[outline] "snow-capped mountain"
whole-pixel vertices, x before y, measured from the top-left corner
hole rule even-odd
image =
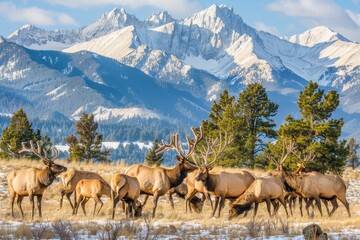
[[[341,109],[349,120],[352,114],[360,113],[358,92],[360,92],[360,44],[352,41],[324,26],[317,27],[287,38],[282,38],[257,30],[246,24],[234,10],[223,5],[211,5],[210,7],[181,20],[174,19],[166,12],[155,13],[143,21],[128,13],[121,7],[104,14],[94,23],[76,30],[60,30],[48,31],[27,25],[10,35],[7,40],[32,49],[53,50],[61,50],[65,53],[55,52],[62,56],[78,56],[92,52],[140,70],[151,77],[157,85],[170,87],[201,101],[206,102],[214,100],[224,88],[237,95],[247,83],[260,82],[277,98],[285,103],[297,101],[292,93],[302,90],[309,80],[317,81],[322,86],[338,90],[341,94]],[[121,109],[127,107],[135,117],[143,106],[114,106],[98,104],[91,109],[97,113],[98,119],[109,116],[115,121],[123,118]],[[1,79],[10,76],[19,78],[30,70],[24,69],[11,71],[11,63],[7,63],[9,68],[3,68]],[[143,115],[155,117],[164,117],[151,112]],[[73,111],[64,115],[75,116]],[[292,104],[292,108],[296,108],[296,104]],[[92,75],[90,79],[96,80]],[[290,108],[283,110],[288,112]]]
[[[208,106],[204,105],[203,100],[195,98],[187,92],[180,91],[166,84],[159,85],[154,78],[148,76],[136,68],[129,67],[114,60],[89,52],[84,52],[69,54],[56,51],[41,51],[28,49],[2,39],[0,43],[0,70],[1,102],[6,103],[10,102],[14,109],[10,109],[2,104],[0,110],[3,114],[21,107],[25,109],[30,117],[37,117],[41,119],[47,119],[54,115],[63,116],[72,119],[78,119],[84,111],[94,114],[95,118],[100,121],[115,122],[130,118],[157,119],[173,122],[179,121],[186,122],[198,122],[208,114]]]

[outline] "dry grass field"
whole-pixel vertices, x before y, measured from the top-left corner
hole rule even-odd
[[[44,218],[39,219],[36,211],[35,220],[31,222],[31,212],[28,198],[23,199],[23,207],[26,218],[21,219],[19,210],[15,204],[15,218],[11,218],[7,183],[6,178],[7,173],[15,169],[23,169],[29,167],[43,167],[42,162],[25,160],[0,160],[0,239],[117,239],[250,239],[254,238],[263,239],[302,239],[301,230],[306,226],[312,223],[316,223],[320,225],[323,231],[327,232],[330,239],[360,239],[360,170],[346,170],[343,176],[350,184],[347,194],[351,209],[352,217],[348,218],[345,208],[341,203],[333,217],[329,218],[326,213],[322,218],[316,209],[314,218],[301,217],[297,205],[294,215],[287,218],[284,210],[281,206],[278,216],[269,219],[265,204],[261,204],[256,218],[252,219],[252,210],[247,217],[240,216],[232,221],[227,221],[229,206],[227,200],[220,218],[211,218],[211,206],[206,202],[202,213],[185,214],[184,201],[175,197],[175,209],[172,210],[166,197],[162,197],[159,202],[155,219],[148,217],[152,207],[152,198],[150,198],[144,210],[145,216],[134,221],[125,221],[125,215],[118,206],[114,221],[110,221],[110,202],[107,197],[103,196],[104,206],[99,215],[94,217],[92,215],[84,216],[80,209],[77,216],[73,216],[69,204],[65,198],[63,208],[59,211],[59,202],[61,185],[60,181],[55,181],[44,193],[42,209]],[[123,173],[127,167],[123,163],[109,164],[100,164],[70,163],[62,162],[66,167],[98,172],[105,180],[109,180],[114,173],[118,172]],[[87,205],[87,211],[91,214],[93,207],[93,199]],[[255,176],[267,175],[265,171],[252,171]],[[238,171],[235,169],[225,169],[229,171]]]

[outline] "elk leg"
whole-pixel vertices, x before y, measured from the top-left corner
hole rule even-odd
[[[41,203],[43,195],[37,195],[37,203],[38,209],[39,217],[42,218]]]
[[[288,213],[286,205],[284,199],[283,195],[281,195],[278,199],[281,204],[282,204],[285,210],[287,218],[289,216]]]
[[[23,219],[24,217],[24,216],[21,204],[23,199],[23,196],[18,195],[17,198],[17,205],[21,213],[22,217]]]
[[[330,215],[330,213],[328,204],[328,200],[324,199],[320,199],[321,201],[321,203],[322,201],[325,206],[328,214],[329,217]]]
[[[86,207],[86,204],[89,200],[89,198],[83,198],[83,201],[82,199],[81,204],[84,215],[87,215],[85,205]]]
[[[260,204],[256,203],[255,204],[253,217],[254,219],[256,215],[258,210],[258,205]]]
[[[346,208],[348,213],[349,217],[351,217],[350,208],[349,209],[349,204],[345,196],[345,195],[343,196],[338,196],[336,197],[340,200],[338,201],[341,201]]]
[[[66,195],[65,195],[67,198],[72,209],[74,209],[74,206],[70,198],[70,197],[72,194],[72,192],[68,192],[70,193],[66,193]]]
[[[136,211],[137,207],[135,202],[134,199],[131,203],[132,207],[131,216],[133,219],[135,216]]]
[[[192,210],[190,206],[190,201],[197,192],[197,190],[193,189],[194,190],[190,192],[189,190],[188,192],[185,196],[185,204],[186,212],[187,214],[188,205],[189,207],[190,212],[191,214]]]
[[[94,200],[100,204],[100,206],[98,210],[96,215],[98,215],[100,211],[103,206],[103,203],[100,198],[96,195],[94,199]],[[94,209],[94,215],[95,213],[95,207]]]
[[[168,196],[169,201],[172,208],[174,211],[174,204],[172,196],[173,195],[169,193]]]
[[[60,204],[59,210],[60,208],[61,210],[63,203],[63,198],[66,193],[66,190],[64,189],[62,189],[60,193],[61,193]]]
[[[213,210],[212,217],[214,217],[215,213],[219,203],[219,198],[217,195],[215,198],[215,205]]]
[[[156,191],[154,194],[153,199],[154,197],[153,201],[154,205],[153,207],[152,218],[156,217],[155,216],[155,214],[156,210],[159,197],[159,192]]]
[[[329,214],[330,218],[334,212],[335,212],[338,207],[338,204],[335,196],[331,201],[333,208],[332,210]]]
[[[302,206],[302,197],[299,197],[299,206],[301,217],[303,217],[303,212],[302,209],[303,211]]]
[[[112,195],[113,200],[112,203],[112,219],[114,219],[115,210],[116,206],[119,201],[119,196],[116,196],[114,199]]]
[[[276,199],[272,199],[271,202],[273,206],[274,210],[274,214],[277,214],[278,210],[280,206],[275,200]]]
[[[321,215],[322,216],[323,216],[321,206],[320,198],[317,196],[318,197],[314,197],[316,203],[318,207],[319,211]]]
[[[218,217],[220,217],[220,213],[224,206],[225,200],[225,196],[221,196],[220,199],[220,203],[218,211]]]
[[[310,216],[309,209],[310,205],[312,205],[313,199],[305,199],[305,204],[306,202],[305,208],[307,212],[308,216]]]
[[[213,210],[214,209],[213,202],[211,198],[211,196],[208,192],[207,195],[206,195],[208,200],[210,201],[211,209]],[[205,194],[205,193],[204,192],[204,194]]]
[[[144,195],[143,200],[143,205],[144,207],[149,197],[149,195]]]
[[[271,213],[270,204],[270,199],[268,198],[265,199],[266,202],[267,210],[269,214],[270,217],[272,217]]]
[[[16,194],[15,192],[11,191],[10,192],[10,198],[11,212],[13,218],[14,216],[14,205]]]
[[[34,197],[33,193],[30,193],[29,196],[29,198],[31,206],[32,212],[31,217],[33,221],[34,218],[34,212],[35,208],[34,201]]]

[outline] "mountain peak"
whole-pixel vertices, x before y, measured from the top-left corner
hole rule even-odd
[[[288,40],[293,43],[296,43],[305,46],[311,47],[317,44],[321,43],[330,42],[338,40],[344,41],[348,42],[349,40],[336,32],[325,26],[318,26],[313,28],[312,28],[300,34],[295,35],[291,36]]]
[[[152,26],[150,27],[157,27],[171,22],[174,21],[174,20],[170,14],[166,11],[162,11],[155,14],[150,15],[145,21],[148,24]]]
[[[5,38],[1,35],[0,36],[0,43],[6,42]]]
[[[228,7],[225,5],[218,5],[214,4],[209,7],[185,19],[184,22],[186,24],[195,24],[203,28],[209,29],[215,33],[219,33],[223,29],[226,27],[229,28],[233,28],[237,25],[241,25],[243,23],[242,19],[239,15],[235,14],[233,9]]]

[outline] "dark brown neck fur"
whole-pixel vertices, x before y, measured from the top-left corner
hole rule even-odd
[[[171,169],[164,169],[167,176],[168,176],[170,183],[170,188],[175,187],[179,185],[183,182],[184,178],[186,178],[187,174],[184,168],[183,164],[180,163]]]
[[[209,191],[214,191],[216,186],[216,178],[213,174],[212,176],[208,171],[207,174],[208,172],[208,177],[206,179],[204,184],[208,192]]]
[[[40,172],[38,179],[41,184],[42,187],[45,188],[49,186],[54,180],[55,179],[54,174],[49,167],[46,168],[41,170],[41,174]]]

